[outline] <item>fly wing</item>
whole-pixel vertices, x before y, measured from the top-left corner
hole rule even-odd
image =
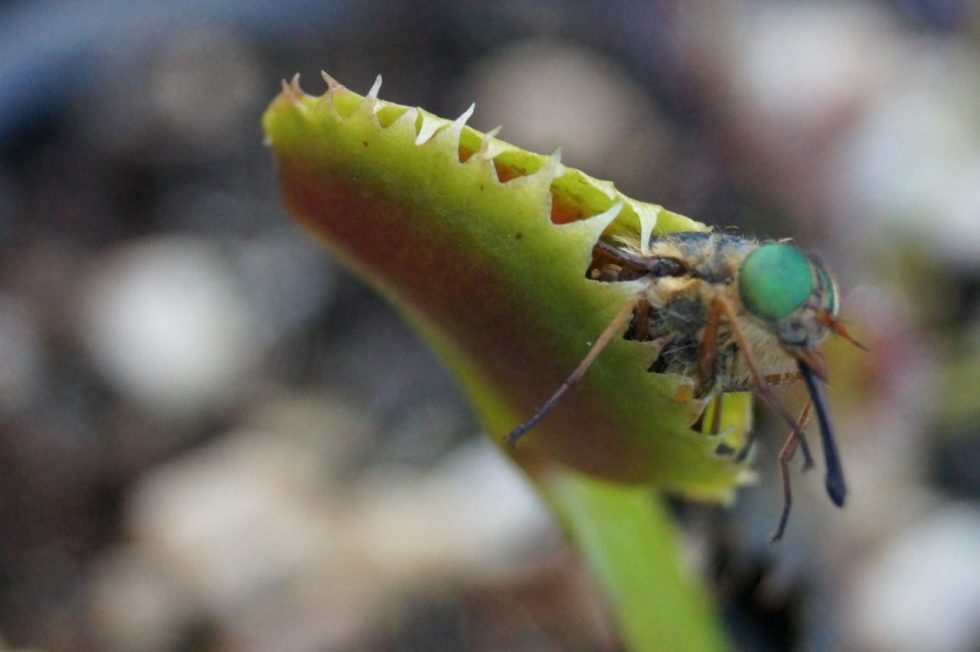
[[[679,259],[662,256],[646,256],[632,252],[600,239],[593,248],[592,261],[586,273],[587,278],[603,282],[620,282],[636,280],[648,276],[655,277],[680,276],[686,273],[686,267]]]

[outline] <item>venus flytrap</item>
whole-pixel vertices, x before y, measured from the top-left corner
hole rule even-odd
[[[494,439],[499,440],[563,380],[634,290],[629,284],[602,284],[585,278],[593,245],[605,231],[634,230],[642,233],[701,230],[705,227],[666,210],[622,196],[610,185],[563,166],[558,157],[532,154],[464,126],[469,113],[454,121],[376,99],[377,86],[364,98],[335,83],[323,97],[307,96],[293,83],[273,102],[264,120],[268,140],[279,160],[283,196],[297,219],[339,257],[362,274],[402,310],[467,385]],[[730,456],[716,454],[719,442],[691,429],[705,403],[688,399],[684,378],[646,372],[654,354],[643,342],[613,341],[574,392],[516,451],[517,460],[527,464],[558,462],[588,474],[617,481],[642,483],[702,498],[727,499],[745,472]],[[731,420],[724,436],[733,448],[740,444],[749,423],[744,399],[740,409],[725,409]]]
[[[327,77],[328,91],[320,97],[305,95],[295,78],[274,100],[262,120],[268,142],[279,163],[282,194],[295,218],[331,251],[392,301],[461,381],[495,443],[540,404],[573,370],[615,313],[641,288],[636,282],[600,283],[586,277],[594,246],[603,235],[635,234],[645,243],[651,234],[706,230],[704,226],[662,208],[623,196],[610,184],[561,165],[559,153],[547,156],[530,153],[465,125],[473,107],[456,120],[445,120],[419,109],[378,100],[379,82],[363,98]],[[648,487],[723,502],[750,476],[739,457],[723,453],[743,447],[750,424],[748,395],[728,395],[718,435],[692,430],[708,401],[695,398],[689,378],[646,372],[656,355],[649,344],[614,337],[573,391],[510,453],[543,492],[593,568],[631,649],[717,649],[722,647],[703,596],[678,564],[676,536]]]

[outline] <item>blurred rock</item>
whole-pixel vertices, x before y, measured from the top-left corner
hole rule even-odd
[[[264,84],[260,62],[242,33],[228,26],[193,26],[183,23],[164,39],[155,34],[146,38],[156,47],[133,47],[133,34],[117,34],[106,53],[107,58],[113,59],[112,74],[99,79],[98,92],[91,95],[83,117],[84,133],[93,146],[108,153],[140,154],[152,160],[186,162],[212,159],[238,151],[258,141],[259,135],[250,128],[264,101]]]
[[[511,576],[551,548],[539,543],[553,528],[542,505],[506,461],[486,441],[464,447],[428,473],[412,469],[378,469],[352,486],[336,484],[327,470],[332,463],[308,439],[255,432],[236,432],[193,454],[151,472],[134,492],[127,511],[133,546],[121,560],[107,562],[94,582],[95,612],[106,641],[127,641],[144,628],[150,641],[178,627],[163,627],[176,619],[189,627],[188,603],[213,618],[216,635],[234,650],[345,650],[363,647],[363,641],[392,634],[420,596],[440,596],[456,583],[490,582]],[[127,593],[145,609],[131,619],[127,618]],[[323,431],[345,427],[341,420],[322,423]],[[168,576],[168,582],[154,589],[157,574]]]
[[[318,381],[356,404],[371,416],[379,430],[371,443],[376,450],[371,453],[375,461],[426,465],[446,451],[452,442],[473,437],[477,427],[475,419],[458,386],[432,352],[426,348],[419,335],[411,331],[394,309],[373,298],[361,297],[345,304],[337,314],[344,325],[317,349],[316,368]]]
[[[317,483],[345,483],[352,468],[356,470],[364,449],[370,447],[370,440],[377,437],[373,415],[327,391],[318,390],[304,392],[282,391],[273,395],[267,394],[253,404],[243,420],[243,427],[253,432],[274,433],[279,446],[300,449],[307,463],[315,467],[314,479]]]
[[[729,83],[734,106],[727,110],[735,111],[745,127],[757,130],[753,135],[774,148],[819,147],[822,139],[834,131],[865,102],[879,92],[895,69],[895,43],[888,14],[869,3],[760,3],[757,11],[714,14],[714,19],[704,16],[706,25],[716,25],[727,20],[727,34],[714,39],[716,45],[701,44],[706,47],[724,47],[727,51],[718,61],[731,67]],[[801,153],[790,150],[789,155]]]
[[[336,270],[332,261],[317,245],[298,230],[291,227],[254,236],[242,243],[236,257],[236,268],[257,327],[270,342],[278,341],[310,323],[332,298],[336,279]]]
[[[212,613],[227,614],[298,572],[301,568],[312,566],[329,540],[315,490],[316,461],[304,449],[264,434],[240,432],[218,441],[188,457],[150,472],[134,494],[130,506],[130,522],[136,539],[160,550],[182,581],[192,587]]]
[[[980,647],[980,510],[965,505],[949,505],[938,508],[925,518],[914,523],[898,534],[874,555],[867,559],[861,570],[853,576],[843,612],[849,618],[846,622],[854,649],[920,652],[924,650],[941,650],[945,652],[972,652]]]
[[[462,574],[487,577],[514,572],[523,563],[534,558],[529,547],[550,531],[550,521],[547,512],[527,483],[489,443],[481,439],[467,444],[449,456],[431,474],[407,473],[379,468],[359,488],[360,515],[356,525],[374,562],[394,577],[417,575],[433,581]]]
[[[712,122],[701,127],[721,130],[717,137],[728,154],[725,173],[741,184],[748,184],[763,202],[754,208],[767,216],[757,224],[740,223],[740,228],[789,228],[788,233],[830,236],[829,205],[840,191],[827,178],[835,172],[836,148],[866,108],[897,73],[901,64],[899,32],[888,11],[872,3],[824,2],[788,3],[767,1],[756,3],[692,3],[691,11],[679,12],[682,38],[691,71],[699,80],[701,100],[711,105]],[[750,212],[755,200],[743,197]]]
[[[33,320],[17,297],[0,293],[0,406],[4,407],[5,412],[16,411],[29,405],[42,383],[41,379],[42,369],[40,364],[41,346]]]
[[[179,649],[182,639],[188,631],[201,617],[199,604],[167,565],[146,548],[118,546],[107,549],[93,568],[87,600],[87,610],[92,629],[97,638],[98,649],[107,652],[156,652]]]
[[[975,110],[980,100],[979,56],[973,48],[934,41],[926,41],[904,51],[901,76],[893,80],[887,92],[870,108],[852,133],[836,167],[841,213],[847,217],[859,215],[861,219],[841,219],[841,227],[860,236],[860,241],[875,247],[884,258],[898,246],[908,248],[942,266],[954,264],[974,275],[980,273],[980,117]]]
[[[83,290],[81,301],[80,335],[106,379],[123,395],[157,413],[183,415],[216,407],[236,394],[247,374],[254,368],[261,355],[260,339],[249,319],[240,288],[218,249],[202,238],[159,236],[153,239],[132,243],[108,253]]]
[[[0,638],[0,652],[46,652],[38,648],[30,647],[10,647],[6,645],[4,641]]]
[[[251,107],[261,102],[259,96],[263,87],[258,62],[254,54],[240,35],[231,30],[184,28],[165,41],[152,77],[150,100],[159,117],[172,133],[198,145],[215,146],[225,139],[241,138],[241,126]]]

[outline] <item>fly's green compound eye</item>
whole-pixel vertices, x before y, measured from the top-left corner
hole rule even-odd
[[[814,277],[812,263],[803,252],[788,244],[773,243],[760,246],[746,257],[739,270],[738,281],[740,297],[744,306],[750,313],[767,322],[774,323],[788,316],[804,304],[814,291]]]

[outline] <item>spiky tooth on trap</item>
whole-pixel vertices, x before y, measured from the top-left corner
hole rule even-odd
[[[473,103],[458,117],[450,123],[437,130],[432,139],[437,139],[447,145],[452,150],[459,151],[460,145],[461,134],[464,127],[473,114],[475,109],[475,103]],[[461,151],[459,156],[463,157]],[[459,161],[462,162],[462,157]]]
[[[366,111],[372,115],[376,115],[385,105],[380,101],[378,97],[382,84],[382,76],[379,74],[366,95],[360,109]]]
[[[621,198],[606,210],[582,220],[578,220],[568,224],[569,228],[578,228],[585,229],[589,234],[589,240],[598,241],[602,234],[606,229],[620,214],[623,210],[625,206],[625,201]]]
[[[650,251],[650,242],[653,233],[659,220],[660,210],[658,206],[654,213],[649,206],[645,205],[636,206],[640,229],[640,248],[642,254],[648,255]]]
[[[548,156],[543,166],[537,171],[528,177],[541,177],[546,178],[549,184],[559,177],[562,172],[562,167],[561,163],[562,155],[562,151],[559,146]]]
[[[454,127],[463,128],[461,127],[465,126],[474,113],[475,109],[475,101],[453,122]]]
[[[419,146],[423,145],[429,141],[435,133],[447,124],[435,116],[421,111],[422,119],[422,123],[418,130],[415,141],[415,145]]]
[[[492,141],[502,129],[502,125],[498,125],[498,126],[490,130],[484,134],[477,156],[484,159],[492,159],[493,157],[490,153],[490,146]]]
[[[290,86],[293,91],[297,97],[301,97],[305,95],[305,93],[301,87],[300,82],[300,73],[296,72],[290,81]]]
[[[328,89],[328,93],[336,91],[345,88],[342,84],[325,71],[321,70],[321,76],[327,85]]]
[[[562,156],[562,150],[559,145],[552,153],[549,157],[548,164],[554,165],[555,169],[561,164]]]
[[[281,80],[281,94],[297,108],[305,108],[301,101],[302,89],[298,90],[298,74],[293,77],[293,82],[287,82],[285,78]]]
[[[376,78],[370,89],[365,97],[368,101],[375,102],[378,98],[379,93],[382,85],[382,75],[378,74]]]

